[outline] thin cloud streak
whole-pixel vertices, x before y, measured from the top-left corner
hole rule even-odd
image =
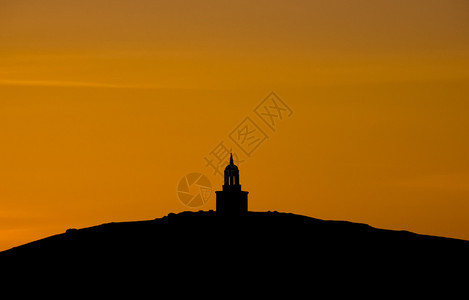
[[[152,88],[149,86],[142,86],[132,85],[116,84],[102,83],[92,82],[70,81],[46,80],[18,80],[0,79],[0,85],[7,86],[26,86],[49,87],[84,87],[107,88]]]

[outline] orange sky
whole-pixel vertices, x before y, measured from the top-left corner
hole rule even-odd
[[[222,181],[203,161],[221,140],[241,154],[228,135],[248,116],[269,136],[240,166],[241,185],[249,192],[249,209],[286,211],[324,219],[336,219],[367,223],[377,227],[469,239],[469,86],[469,6],[467,1],[347,1],[192,1],[116,0],[112,1],[5,0],[0,5],[0,250],[74,228],[97,225],[105,222],[150,219],[189,209],[180,202],[176,193],[178,181],[187,173],[200,172],[207,175],[215,189],[221,188]],[[293,110],[292,115],[278,122],[274,132],[259,119],[253,110],[273,90]],[[195,209],[215,209],[214,194],[206,205]]]

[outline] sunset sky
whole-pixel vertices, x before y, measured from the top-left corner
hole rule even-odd
[[[215,209],[215,193],[202,207],[188,208],[177,198],[178,181],[188,173],[197,172],[207,175],[215,191],[220,189],[223,181],[205,161],[220,142],[240,156],[240,179],[243,189],[249,191],[249,209],[256,211],[274,210],[301,214],[317,218],[367,223],[374,227],[469,239],[469,2],[465,0],[327,0],[251,1],[63,0],[0,0],[0,251],[70,229],[112,222],[152,219],[186,210]],[[230,138],[247,117],[267,136],[248,156]],[[292,112],[276,119],[274,128],[269,127],[255,111],[272,90]]]

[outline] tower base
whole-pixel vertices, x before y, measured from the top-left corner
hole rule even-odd
[[[227,191],[216,191],[216,210],[217,214],[234,216],[247,214],[248,210],[248,192],[244,191],[236,191],[231,190]]]

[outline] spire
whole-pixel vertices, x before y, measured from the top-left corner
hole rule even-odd
[[[230,153],[230,165],[233,165],[234,164],[233,161],[232,153]]]

